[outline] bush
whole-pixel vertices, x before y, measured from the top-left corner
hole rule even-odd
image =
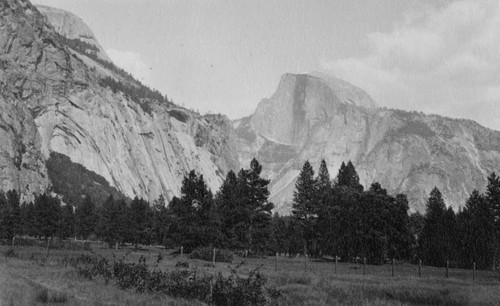
[[[267,280],[264,276],[259,273],[258,268],[250,272],[248,278],[243,278],[239,277],[235,269],[232,270],[232,274],[229,278],[225,278],[219,273],[213,289],[212,302],[216,305],[243,305],[241,306],[250,305],[266,305],[269,301],[268,293],[265,287]]]
[[[38,291],[35,296],[35,301],[39,303],[46,304],[66,303],[67,302],[67,298],[66,294],[58,292],[52,291],[54,292],[49,292],[48,288],[43,288]]]
[[[15,249],[9,248],[6,252],[5,250],[4,256],[7,257],[17,257],[17,255],[14,250]]]
[[[201,248],[197,249],[192,252],[191,251],[190,258],[193,259],[198,259],[208,261],[212,261],[213,259],[213,249],[208,247],[204,247],[206,248]],[[228,250],[224,249],[216,249],[215,260],[217,262],[224,262],[231,263],[233,262],[234,256],[232,252]]]
[[[187,262],[177,262],[175,266],[177,268],[189,268],[189,263]]]

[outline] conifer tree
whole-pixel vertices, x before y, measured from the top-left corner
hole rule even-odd
[[[54,236],[58,232],[61,216],[61,207],[60,200],[45,193],[40,195],[35,198],[35,206],[34,206],[37,231],[38,234],[48,239]]]
[[[128,212],[129,216],[128,219],[129,223],[128,226],[130,231],[131,237],[131,241],[137,249],[139,243],[148,243],[151,231],[151,223],[150,225],[151,216],[148,202],[142,199],[135,197],[131,203]]]
[[[239,206],[243,213],[240,228],[246,232],[243,244],[247,249],[260,252],[264,250],[271,237],[271,212],[274,207],[274,203],[268,202],[269,193],[268,186],[270,181],[261,177],[262,167],[255,158],[251,161],[249,169],[242,169],[238,174],[238,195],[241,199]]]
[[[295,185],[296,190],[294,192],[293,196],[292,211],[295,217],[301,220],[306,221],[310,219],[315,217],[316,209],[317,192],[316,191],[316,182],[314,176],[314,171],[308,160],[306,161],[303,166]]]
[[[500,178],[493,171],[488,178],[488,182],[486,194],[486,198],[487,200],[493,215],[495,228],[494,234],[495,236],[494,248],[495,252],[495,260],[497,265],[500,261]]]
[[[467,202],[465,209],[469,218],[469,234],[466,238],[467,242],[466,243],[471,253],[470,257],[474,263],[475,261],[479,269],[487,269],[492,266],[494,255],[494,230],[494,218],[491,207],[489,205],[488,200],[475,189]]]
[[[75,211],[76,235],[83,239],[87,239],[96,233],[96,228],[98,220],[96,208],[94,204],[91,199],[91,197],[87,195],[84,199],[81,205],[77,207]]]
[[[9,240],[13,240],[11,239],[20,232],[20,219],[21,215],[20,214],[19,197],[16,190],[11,190],[6,193],[0,192],[0,236]]]
[[[359,177],[351,161],[350,160],[347,164],[347,165],[343,162],[339,170],[337,177],[336,185],[339,186],[343,186],[352,188],[358,191],[363,191],[363,187],[359,182]]]
[[[67,204],[61,207],[61,218],[59,226],[59,238],[63,239],[67,239],[68,237],[72,237],[75,233],[75,220],[74,209],[72,205]]]
[[[431,192],[427,202],[426,208],[425,223],[422,234],[419,241],[421,257],[426,264],[434,266],[444,266],[448,258],[446,258],[446,242],[445,231],[443,223],[444,216],[446,209],[441,193],[436,186]]]

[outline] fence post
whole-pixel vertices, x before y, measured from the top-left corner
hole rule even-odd
[[[214,248],[213,251],[213,266],[215,266],[216,258],[216,248]]]
[[[446,264],[446,278],[449,278],[449,261],[447,261]]]
[[[475,276],[476,268],[476,264],[474,261],[473,266],[473,283],[475,280]]]
[[[337,275],[337,268],[338,260],[337,255],[335,255],[335,272]]]
[[[393,257],[392,262],[392,277],[394,277],[395,271],[395,261]]]
[[[11,248],[14,249],[15,241],[15,235],[12,239],[12,244]]]
[[[278,269],[278,252],[276,252],[275,263],[275,271],[279,270]]]
[[[50,243],[52,237],[49,237],[48,241],[47,242],[47,243],[46,257],[47,259],[49,255]]]
[[[307,248],[305,243],[304,246],[304,272],[307,272]]]
[[[363,260],[363,275],[365,275],[366,271],[366,257],[364,257]]]
[[[180,249],[180,256],[182,259],[183,255],[183,246],[181,246]]]
[[[421,267],[422,261],[419,259],[418,273],[420,278],[421,278]]]

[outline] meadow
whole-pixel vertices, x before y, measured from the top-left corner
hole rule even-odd
[[[205,305],[201,302],[170,297],[162,294],[138,293],[134,289],[122,290],[113,281],[107,282],[99,278],[88,280],[81,277],[74,268],[67,263],[67,258],[85,254],[101,256],[111,261],[121,259],[126,262],[137,263],[141,257],[146,259],[147,266],[165,271],[176,270],[179,262],[188,263],[189,269],[197,271],[200,275],[229,274],[230,268],[239,264],[237,271],[240,276],[244,277],[257,268],[267,279],[266,287],[274,289],[278,294],[268,302],[272,305],[500,305],[500,274],[492,271],[477,271],[473,282],[471,270],[449,269],[449,278],[446,278],[446,269],[422,266],[420,278],[418,274],[418,266],[407,263],[395,263],[393,277],[391,264],[374,266],[355,263],[338,263],[336,269],[333,261],[286,257],[246,258],[235,256],[233,264],[216,262],[213,266],[211,262],[189,258],[185,253],[182,257],[178,252],[157,247],[143,247],[137,250],[132,246],[123,246],[117,249],[110,249],[104,244],[92,243],[92,251],[73,251],[61,249],[51,250],[47,258],[45,248],[37,246],[16,246],[13,254],[9,253],[10,246],[0,246],[0,305]]]

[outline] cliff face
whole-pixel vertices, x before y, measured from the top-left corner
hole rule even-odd
[[[500,132],[489,130],[471,121],[452,119],[418,113],[377,108],[373,101],[364,91],[338,79],[318,74],[301,75],[287,74],[283,76],[276,92],[271,98],[262,101],[253,115],[232,123],[223,115],[201,115],[164,101],[134,97],[106,87],[103,78],[109,78],[131,89],[143,86],[113,66],[88,27],[78,17],[59,10],[43,8],[44,16],[26,0],[5,0],[0,3],[0,188],[4,190],[16,188],[28,199],[52,186],[49,173],[59,173],[65,169],[46,169],[61,161],[82,173],[77,163],[90,172],[84,175],[94,179],[97,185],[104,180],[128,197],[138,196],[153,201],[163,194],[167,199],[179,194],[182,178],[191,168],[203,174],[210,188],[215,192],[228,170],[237,170],[255,157],[263,163],[264,175],[272,180],[271,198],[280,213],[290,212],[295,180],[304,162],[308,160],[317,168],[321,159],[326,159],[332,178],[336,175],[342,161],[353,160],[365,188],[376,180],[392,193],[408,193],[412,210],[423,211],[427,195],[434,186],[440,188],[448,204],[456,208],[464,204],[469,193],[474,189],[484,189],[488,173],[498,170],[500,162]],[[52,152],[59,153],[58,157],[47,164]],[[65,181],[78,181],[77,177],[64,177]]]
[[[280,213],[290,212],[295,180],[306,159],[317,169],[322,158],[326,160],[333,179],[343,161],[351,160],[356,167],[362,184],[367,187],[376,180],[392,193],[407,193],[412,210],[424,211],[428,194],[434,186],[440,188],[448,204],[456,208],[465,204],[466,199],[473,189],[485,189],[487,175],[493,171],[497,171],[500,160],[500,132],[492,131],[470,121],[452,119],[412,112],[377,108],[368,95],[359,89],[342,81],[317,75],[296,75],[288,74],[283,76],[276,92],[272,97],[261,102],[252,116],[235,122],[241,162],[245,163],[254,156],[261,160],[267,176],[272,179],[271,197]]]
[[[152,200],[162,194],[168,198],[179,193],[183,175],[192,168],[205,176],[208,185],[215,190],[228,170],[239,166],[234,145],[234,133],[230,121],[222,115],[200,115],[169,103],[148,100],[138,103],[119,91],[115,92],[100,85],[101,72],[124,79],[114,71],[78,50],[71,50],[55,31],[49,21],[64,20],[60,34],[71,33],[72,37],[93,37],[92,33],[78,21],[71,20],[71,15],[57,16],[59,10],[51,10],[48,19],[27,1],[8,0],[0,2],[0,58],[1,62],[0,79],[2,90],[0,104],[2,108],[0,127],[0,136],[4,143],[1,148],[0,167],[1,186],[4,190],[15,187],[25,194],[42,191],[50,185],[46,173],[45,162],[52,152],[64,154],[77,163],[105,178],[110,184],[129,197],[137,196]]]

